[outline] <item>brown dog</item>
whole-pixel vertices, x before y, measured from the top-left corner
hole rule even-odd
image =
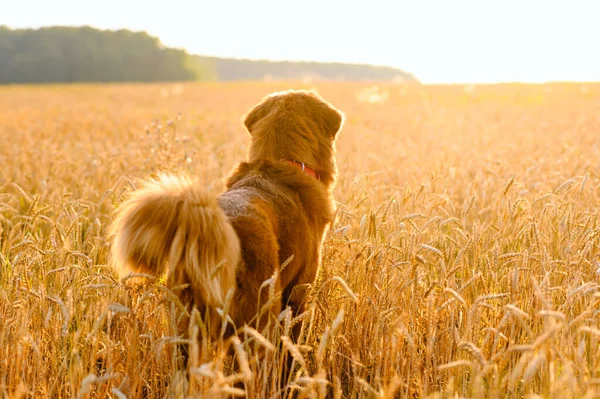
[[[172,287],[187,285],[185,289],[177,291],[180,300],[190,310],[194,307],[211,319],[211,335],[217,339],[220,325],[216,309],[224,306],[227,295],[233,295],[228,310],[236,328],[255,322],[257,314],[269,300],[268,293],[273,291],[281,298],[268,304],[271,315],[278,315],[283,306],[290,305],[295,313],[302,312],[307,283],[313,283],[319,267],[321,246],[326,228],[333,221],[335,208],[332,191],[337,172],[335,160],[335,138],[343,123],[343,114],[314,93],[303,91],[286,91],[267,96],[246,115],[244,123],[251,136],[247,162],[241,163],[227,179],[227,190],[217,198],[206,192],[202,185],[182,176],[167,175],[148,181],[121,206],[111,229],[114,239],[112,250],[113,262],[122,276],[132,272],[158,276],[168,269],[167,286]],[[270,290],[260,286],[275,275]],[[283,263],[293,256],[292,260],[278,273]],[[184,321],[181,333],[188,330]]]

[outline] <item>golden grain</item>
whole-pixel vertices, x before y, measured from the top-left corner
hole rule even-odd
[[[221,192],[224,177],[244,156],[248,138],[239,119],[262,95],[303,84],[281,83],[182,84],[180,94],[165,99],[159,92],[170,84],[40,86],[0,87],[0,375],[0,397],[163,397],[168,395],[281,397],[280,374],[290,356],[296,361],[289,383],[299,397],[593,397],[598,391],[600,229],[600,180],[598,139],[600,84],[587,84],[585,96],[577,84],[478,86],[466,96],[462,86],[416,86],[378,85],[386,102],[361,102],[354,95],[366,89],[362,83],[320,83],[314,87],[348,116],[337,143],[339,174],[335,195],[339,209],[323,249],[321,272],[302,315],[285,311],[264,330],[245,327],[231,341],[210,341],[200,313],[185,308],[161,280],[137,274],[120,281],[111,269],[107,231],[115,209],[142,178],[163,171],[183,171],[205,182],[208,191]],[[191,319],[189,332],[199,338],[190,347],[190,382],[183,377],[177,346],[189,341],[176,335],[178,323]],[[275,276],[262,286],[274,301]],[[302,332],[298,343],[287,337],[300,322]],[[223,309],[222,332],[228,325],[229,296]]]

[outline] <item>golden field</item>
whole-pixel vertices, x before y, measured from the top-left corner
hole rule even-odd
[[[245,379],[248,398],[280,398],[278,375],[286,356],[293,356],[297,366],[287,385],[300,397],[390,398],[395,397],[511,397],[600,398],[600,84],[497,85],[493,86],[414,86],[347,83],[241,83],[235,84],[192,84],[37,86],[0,86],[0,396],[9,398],[164,397],[242,395],[238,382]],[[298,321],[283,312],[280,328],[267,331],[244,330],[237,343],[240,373],[235,374],[223,355],[226,342],[205,342],[200,322],[189,329],[200,338],[192,347],[191,377],[187,387],[177,368],[175,324],[182,310],[175,296],[159,283],[131,289],[120,283],[109,266],[107,229],[115,208],[140,179],[160,170],[185,171],[198,177],[216,194],[223,189],[223,178],[244,156],[248,139],[240,117],[266,93],[289,88],[313,88],[347,115],[346,123],[337,141],[340,176],[335,191],[339,214],[326,239],[319,281],[315,283],[307,313]],[[302,343],[292,344],[285,336],[293,322],[304,322]],[[199,346],[212,354],[201,359]]]

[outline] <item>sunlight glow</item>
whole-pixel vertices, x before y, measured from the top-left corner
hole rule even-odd
[[[51,25],[90,25],[100,28],[142,30],[159,37],[164,44],[185,49],[192,53],[227,57],[282,60],[340,61],[394,66],[414,74],[424,83],[583,81],[600,81],[600,58],[597,54],[600,25],[597,21],[600,4],[594,1],[479,1],[475,0],[437,1],[374,1],[364,2],[309,0],[298,2],[287,2],[267,0],[245,1],[216,1],[212,2],[175,0],[167,2],[122,1],[112,0],[91,3],[72,0],[41,1],[21,0],[3,6],[1,23],[14,28],[36,27]]]

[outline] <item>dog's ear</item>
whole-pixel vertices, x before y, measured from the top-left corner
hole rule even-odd
[[[250,134],[252,134],[252,129],[254,124],[261,119],[267,115],[270,111],[275,101],[273,97],[266,97],[249,111],[243,119],[243,123]]]
[[[319,119],[322,128],[328,137],[334,138],[340,130],[344,122],[344,117],[343,113],[334,107],[330,104],[326,102],[322,102],[319,106],[318,113],[320,114]]]

